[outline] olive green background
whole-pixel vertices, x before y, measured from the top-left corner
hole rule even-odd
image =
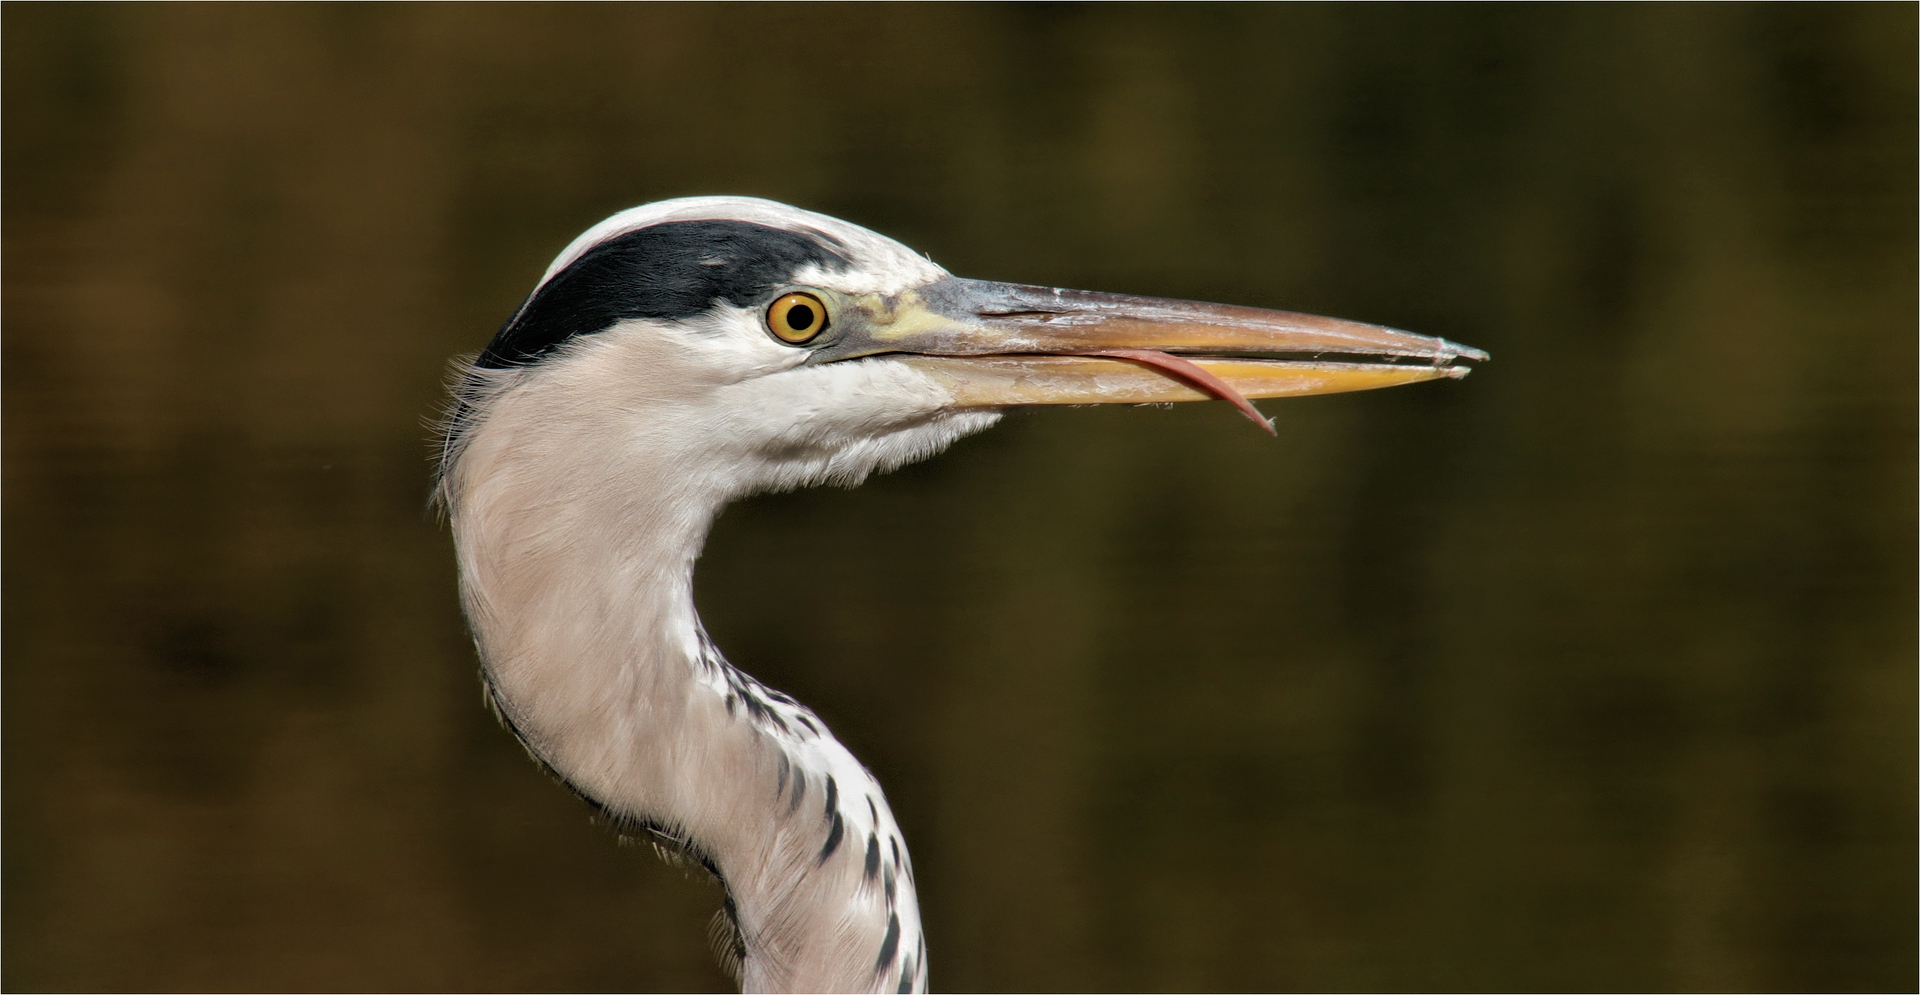
[[[724,987],[702,935],[719,892],[615,838],[534,767],[482,708],[444,529],[425,509],[430,431],[449,357],[480,348],[567,240],[611,211],[671,195],[766,195],[872,226],[968,276],[1283,307],[1386,323],[1489,348],[1496,359],[1462,382],[1267,404],[1277,442],[1222,405],[1024,412],[937,459],[860,487],[752,499],[722,517],[697,578],[706,622],[735,663],[814,706],[887,785],[918,862],[935,986],[948,989],[1913,990],[1916,984],[1916,7],[1886,6],[538,6],[14,6],[4,9],[4,978],[7,989],[707,989]]]

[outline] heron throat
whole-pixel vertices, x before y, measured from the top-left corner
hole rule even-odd
[[[737,955],[740,981],[746,991],[924,991],[926,956],[911,863],[899,828],[876,780],[805,706],[732,667],[707,636],[693,607],[692,569],[715,515],[733,494],[724,483],[663,471],[664,456],[630,452],[609,459],[607,438],[621,429],[571,411],[527,381],[491,395],[443,472],[441,491],[453,526],[464,603],[491,700],[533,756],[624,830],[647,836],[710,870],[724,885],[730,922],[722,952]]]

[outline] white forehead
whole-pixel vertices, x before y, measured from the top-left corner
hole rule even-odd
[[[790,230],[814,230],[838,240],[854,262],[845,272],[810,269],[797,274],[797,281],[849,293],[895,294],[949,275],[945,270],[899,242],[840,219],[760,198],[724,196],[676,198],[639,206],[615,214],[583,232],[559,254],[542,277],[541,285],[599,242],[658,223],[676,221],[737,220]]]

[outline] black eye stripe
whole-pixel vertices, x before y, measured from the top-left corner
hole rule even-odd
[[[822,232],[789,230],[740,221],[712,220],[661,223],[611,238],[592,247],[536,291],[494,338],[476,364],[487,369],[533,364],[575,336],[589,335],[632,318],[685,319],[705,312],[720,300],[742,308],[762,304],[780,287],[791,284],[797,271],[809,264],[844,272],[852,262],[841,243]],[[814,325],[792,326],[803,332]]]

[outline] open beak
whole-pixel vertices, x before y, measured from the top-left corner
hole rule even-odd
[[[1146,297],[1046,288],[949,277],[893,297],[835,295],[832,324],[809,362],[828,362],[882,354],[918,369],[949,390],[957,407],[996,407],[1043,404],[1154,403],[1217,398],[1230,401],[1271,433],[1272,427],[1250,403],[1251,399],[1354,391],[1466,375],[1460,360],[1487,361],[1487,353],[1447,341],[1369,324],[1282,311]]]

